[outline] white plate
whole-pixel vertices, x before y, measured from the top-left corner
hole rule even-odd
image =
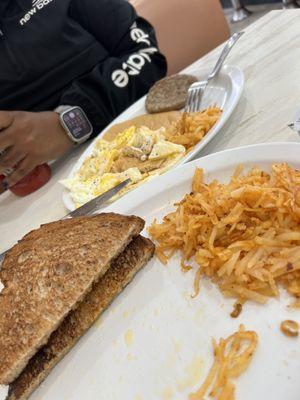
[[[211,105],[215,105],[223,109],[222,117],[219,120],[204,138],[194,148],[187,156],[181,159],[177,165],[183,164],[197,157],[203,148],[214,138],[216,134],[220,133],[221,129],[232,113],[236,106],[240,98],[244,84],[244,76],[242,71],[236,66],[224,66],[218,77],[214,80],[212,85],[208,87],[205,95],[203,99],[203,109]],[[107,129],[116,124],[146,113],[145,106],[145,97],[143,97],[124,112],[109,125],[87,148],[75,164],[68,178],[72,178],[80,168],[84,160],[89,157],[94,147],[96,141]],[[76,208],[67,189],[66,188],[63,193],[63,200],[65,205],[68,210],[72,211]],[[192,69],[187,72],[195,76],[202,81],[208,74],[209,70],[197,69]]]
[[[162,266],[156,258],[147,265],[75,347],[55,369],[32,398],[47,400],[59,399],[70,400],[146,400],[187,399],[187,394],[199,387],[212,363],[211,337],[224,337],[237,330],[240,323],[244,323],[247,329],[253,329],[259,334],[259,346],[250,367],[237,381],[236,400],[262,400],[269,396],[273,400],[299,400],[300,386],[299,374],[300,366],[300,354],[299,339],[286,338],[279,330],[280,322],[287,318],[300,321],[300,310],[290,311],[286,306],[291,298],[283,292],[280,300],[272,299],[262,306],[248,302],[238,320],[229,317],[233,301],[224,298],[215,286],[206,280],[202,281],[200,296],[191,300],[193,277],[191,272],[184,274],[180,272],[179,258],[174,257],[167,266]],[[191,189],[191,180],[196,166],[205,168],[207,179],[227,180],[232,174],[237,164],[242,163],[247,167],[257,165],[269,171],[273,163],[286,161],[299,168],[300,143],[281,143],[259,145],[230,150],[208,156],[185,165],[162,176],[130,193],[122,200],[117,201],[106,210],[129,214],[135,214],[143,217],[148,225],[156,218],[160,218],[171,210],[174,202],[182,198]],[[127,332],[132,345],[124,338]],[[180,391],[177,386],[185,388]]]

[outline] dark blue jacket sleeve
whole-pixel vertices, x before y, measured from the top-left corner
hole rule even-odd
[[[131,104],[145,94],[155,81],[165,76],[167,68],[165,57],[159,51],[153,27],[143,18],[138,17],[133,7],[125,0],[72,0],[71,17],[84,27],[107,51],[109,56],[94,67],[91,71],[75,80],[62,96],[60,105],[74,105],[81,106],[86,112],[94,127],[95,135]]]

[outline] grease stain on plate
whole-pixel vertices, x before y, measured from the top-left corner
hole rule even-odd
[[[172,400],[173,398],[174,393],[172,388],[170,387],[165,387],[167,388],[163,388],[165,389],[163,390],[161,399],[164,400]]]
[[[179,392],[182,392],[189,388],[193,387],[198,384],[201,383],[201,379],[203,375],[204,369],[204,363],[202,359],[196,356],[186,368],[185,373],[186,371],[186,377],[183,379],[177,381],[177,388]]]
[[[130,353],[128,353],[127,358],[128,361],[132,361],[137,359],[138,358],[134,355]]]
[[[124,336],[125,342],[127,346],[128,347],[129,347],[133,344],[134,340],[134,333],[132,329],[129,329],[125,334]]]
[[[154,315],[157,316],[159,316],[161,312],[161,309],[160,308],[156,308],[154,311]]]
[[[174,349],[175,353],[179,353],[180,352],[182,348],[182,344],[179,340],[173,339],[173,341]]]
[[[200,307],[196,312],[194,318],[196,322],[199,322],[199,320],[202,320],[204,316],[203,310]]]
[[[130,314],[130,311],[129,310],[125,310],[122,314],[123,318],[128,318]]]

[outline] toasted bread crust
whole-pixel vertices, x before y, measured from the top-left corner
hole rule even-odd
[[[4,283],[5,287],[0,296],[0,384],[8,384],[16,378],[26,365],[29,360],[47,341],[50,335],[59,325],[65,317],[88,292],[91,288],[93,283],[103,276],[109,267],[111,260],[118,256],[133,238],[142,230],[144,223],[140,218],[123,216],[112,213],[57,222],[45,225],[41,229],[34,231],[12,248],[4,260],[0,275],[0,280]]]
[[[31,359],[26,367],[19,377],[10,385],[9,394],[7,400],[26,400],[30,395],[49,374],[53,368],[74,345],[104,311],[114,299],[133,278],[136,273],[146,264],[153,255],[154,251],[154,245],[150,240],[140,237],[133,240],[119,257],[113,262],[111,267],[106,273],[93,287],[93,288],[79,305],[77,309],[72,311],[66,318],[56,331],[52,333],[47,344],[39,350],[37,354]]]

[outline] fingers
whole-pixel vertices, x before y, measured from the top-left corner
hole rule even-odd
[[[4,129],[10,126],[12,123],[14,119],[14,115],[12,112],[4,111],[0,111],[0,130]],[[0,147],[1,149],[1,145]]]
[[[17,183],[32,171],[34,167],[32,163],[28,157],[25,157],[16,167],[12,174],[6,177],[2,184],[4,190],[5,189],[6,190]]]
[[[10,147],[14,144],[14,139],[13,134],[12,136],[9,129],[2,132],[0,130],[0,150],[4,150]]]
[[[1,180],[0,185],[0,195],[3,193],[7,190],[8,190],[8,185],[6,181],[7,180]]]
[[[15,147],[10,147],[0,158],[0,173],[2,173],[6,170],[15,166],[21,161],[24,159],[26,154]]]
[[[16,128],[13,124],[7,128],[1,131],[0,132],[0,150],[6,150],[4,154],[0,156],[0,173],[4,172],[8,168],[13,168],[17,164],[25,157],[26,153],[24,149],[25,148],[24,144],[17,143],[15,138]],[[1,114],[4,112],[0,112],[0,120],[1,118]]]

